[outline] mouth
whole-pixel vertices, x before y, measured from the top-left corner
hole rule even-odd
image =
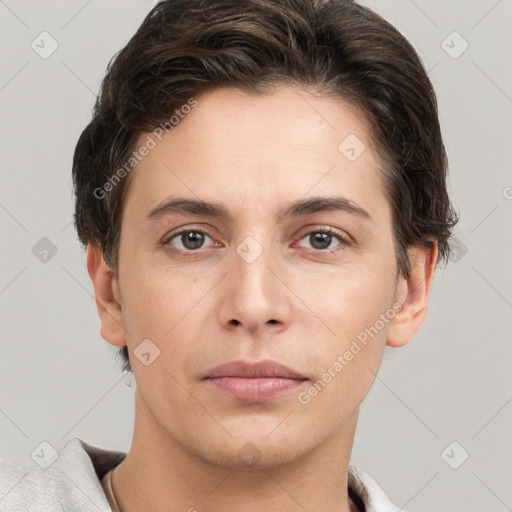
[[[248,362],[239,360],[230,362],[219,366],[209,371],[203,379],[210,389],[236,400],[258,402],[269,400],[282,395],[303,385],[309,379],[297,371],[275,361],[267,360],[255,362]]]

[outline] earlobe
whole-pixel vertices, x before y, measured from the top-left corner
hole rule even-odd
[[[126,346],[126,340],[119,288],[118,283],[113,274],[108,268],[106,264],[99,244],[95,244],[89,243],[87,247],[87,266],[88,272],[94,287],[95,296],[100,322],[100,335],[109,343],[118,347]]]
[[[426,317],[437,257],[438,251],[437,241],[433,241],[431,247],[418,246],[409,248],[407,252],[411,265],[411,272],[407,278],[401,277],[397,286],[397,300],[403,307],[390,322],[388,327],[387,346],[401,347],[410,342],[420,329]]]

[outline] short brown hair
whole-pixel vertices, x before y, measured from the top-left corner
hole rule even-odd
[[[251,94],[267,94],[276,86],[299,85],[345,101],[364,111],[370,124],[372,139],[381,157],[386,190],[392,210],[395,245],[399,273],[408,277],[411,268],[405,249],[412,245],[430,245],[437,240],[439,254],[438,261],[447,260],[450,252],[449,239],[458,217],[451,205],[446,187],[447,159],[439,125],[435,92],[417,53],[400,32],[373,11],[348,0],[162,0],[152,9],[130,41],[111,60],[93,111],[93,118],[78,139],[73,160],[73,178],[76,201],[74,219],[79,239],[85,247],[89,242],[100,244],[108,266],[117,276],[121,218],[124,198],[130,182],[131,174],[122,179],[99,199],[97,191],[127,162],[141,134],[152,131],[182,105],[207,90],[230,85]],[[127,348],[121,350],[125,370],[131,371]]]

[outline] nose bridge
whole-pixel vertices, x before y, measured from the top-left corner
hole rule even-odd
[[[260,295],[263,296],[268,292],[268,285],[267,281],[269,272],[268,265],[271,265],[272,255],[268,243],[263,244],[262,236],[258,237],[259,242],[254,236],[250,235],[243,240],[235,249],[236,256],[234,258],[235,273],[239,282],[241,292],[247,288],[258,296],[253,296],[253,299],[257,299]]]
[[[228,289],[224,302],[221,308],[221,320],[224,324],[235,325],[241,324],[251,331],[264,328],[265,325],[284,324],[288,323],[289,306],[288,302],[289,298],[285,292],[286,288],[276,276],[273,268],[279,266],[277,261],[278,255],[273,254],[269,233],[261,230],[260,234],[250,235],[245,238],[234,248],[233,259],[233,269],[230,273]]]
[[[268,266],[271,265],[272,256],[270,246],[263,238],[263,234],[257,238],[253,235],[249,235],[236,247],[234,261],[237,293],[240,307],[249,302],[253,308],[259,308],[262,313],[265,308],[269,306],[271,287],[270,276],[274,277],[269,270]]]

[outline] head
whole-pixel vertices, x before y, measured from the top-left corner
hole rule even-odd
[[[133,372],[146,405],[167,431],[189,441],[189,445],[206,451],[211,439],[203,441],[191,425],[201,421],[178,382],[206,399],[202,376],[214,366],[235,359],[273,358],[302,371],[318,391],[302,388],[302,399],[288,397],[277,404],[272,422],[269,408],[257,409],[258,421],[239,415],[230,400],[216,397],[211,405],[236,437],[256,439],[262,427],[269,428],[287,405],[297,406],[296,426],[307,429],[321,412],[338,407],[303,450],[333,433],[357,408],[371,386],[386,345],[398,347],[410,342],[425,318],[434,267],[448,260],[450,234],[458,218],[451,207],[446,186],[447,160],[441,134],[434,90],[415,50],[397,30],[375,13],[348,0],[261,0],[175,1],[160,1],[147,16],[134,36],[110,63],[91,120],[77,143],[72,167],[76,198],[75,224],[81,243],[88,248],[88,269],[94,283],[103,338],[121,350],[125,370]],[[160,352],[148,367],[133,355],[145,338]],[[354,354],[341,370],[332,369],[340,354]],[[188,420],[169,417],[171,410],[189,410]],[[295,436],[283,426],[275,444]],[[177,198],[186,199],[178,208],[165,203]],[[337,206],[327,205],[326,199],[337,199]]]

